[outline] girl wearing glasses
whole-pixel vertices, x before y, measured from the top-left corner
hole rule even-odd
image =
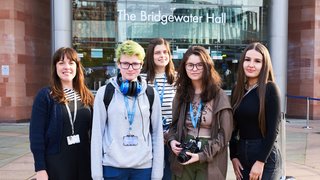
[[[144,63],[143,70],[144,73],[140,75],[146,79],[148,83],[155,88],[159,95],[161,104],[164,139],[166,142],[166,138],[168,131],[169,127],[172,121],[172,103],[175,92],[174,84],[175,78],[175,71],[174,66],[171,55],[169,42],[161,38],[157,38],[151,40],[147,48],[146,55],[146,62]],[[165,146],[165,159],[164,175],[163,180],[171,180],[171,175],[170,166],[168,158],[169,154],[169,149]]]
[[[93,125],[92,129],[91,157],[92,177],[94,180],[109,179],[136,179],[140,180],[161,179],[163,174],[163,131],[162,127],[160,99],[158,94],[154,92],[154,97],[152,107],[152,112],[150,112],[149,101],[148,97],[146,93],[147,85],[146,81],[139,76],[145,55],[144,49],[136,42],[129,40],[119,45],[116,51],[117,63],[121,73],[116,77],[111,78],[109,83],[113,86],[114,93],[107,110],[104,101],[104,97],[108,84],[101,87],[97,92],[94,103]]]
[[[178,71],[178,77],[176,83],[177,91],[173,103],[173,120],[169,132],[168,143],[173,153],[170,159],[171,163],[171,168],[173,175],[173,179],[185,180],[206,179],[222,180],[226,179],[227,165],[227,146],[231,136],[232,128],[232,110],[227,96],[220,87],[221,83],[221,79],[218,73],[214,68],[214,64],[206,49],[200,46],[192,46],[185,53]]]
[[[267,48],[260,43],[251,43],[244,51],[239,63],[238,76],[237,83],[233,91],[231,101],[234,114],[235,127],[230,144],[230,155],[237,180],[243,179],[246,180],[276,180],[280,179],[280,167],[281,155],[276,140],[277,135],[279,131],[280,113],[280,99],[278,87],[274,82],[274,78],[270,56]]]

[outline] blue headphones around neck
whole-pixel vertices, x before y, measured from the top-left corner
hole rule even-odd
[[[122,93],[126,96],[137,96],[142,90],[141,79],[142,78],[138,77],[138,81],[127,81],[129,80],[122,81],[121,75],[119,74],[117,79],[118,81],[118,85],[119,83],[121,93]]]

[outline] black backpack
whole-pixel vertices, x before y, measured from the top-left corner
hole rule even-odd
[[[104,99],[103,99],[105,106],[107,112],[108,108],[108,107],[112,99],[115,89],[115,87],[110,83],[109,82],[106,86],[104,95]],[[148,98],[149,103],[149,107],[150,116],[149,118],[151,121],[152,107],[154,99],[154,92],[153,87],[152,87],[149,85],[147,85],[146,93]],[[151,126],[151,122],[150,125],[150,130],[152,130]]]

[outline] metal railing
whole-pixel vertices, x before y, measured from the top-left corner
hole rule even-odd
[[[310,101],[312,100],[316,101],[320,101],[320,98],[317,98],[305,96],[300,96],[286,95],[286,103],[287,105],[287,100],[288,98],[299,99],[305,99],[306,101],[306,126],[305,126],[302,128],[308,129],[312,129],[312,127],[310,127],[310,121],[309,123],[310,117]]]

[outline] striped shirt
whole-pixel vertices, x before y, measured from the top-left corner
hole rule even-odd
[[[169,127],[172,122],[172,102],[175,95],[175,89],[174,85],[168,84],[165,75],[165,73],[160,73],[162,74],[156,74],[155,77],[154,83],[148,82],[148,84],[155,88],[155,89],[158,93],[161,100],[162,98],[161,111],[162,109],[163,123],[164,131],[166,131]],[[144,78],[146,81],[147,74],[140,74],[142,78]]]
[[[73,101],[74,99],[74,94],[76,94],[76,97],[77,101],[81,101],[81,98],[79,93],[74,91],[73,89],[64,89],[64,92],[67,100],[69,101]]]

